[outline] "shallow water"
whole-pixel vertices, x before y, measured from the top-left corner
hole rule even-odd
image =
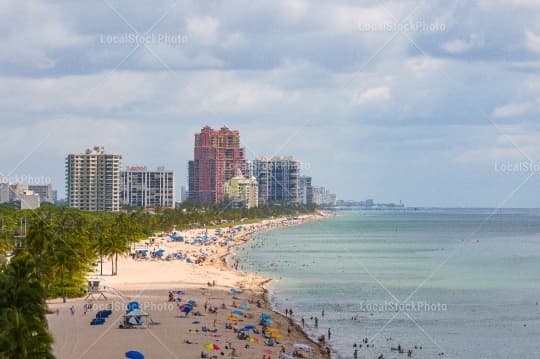
[[[377,358],[382,352],[385,358],[407,357],[389,349],[400,344],[405,348],[423,347],[414,351],[414,358],[444,358],[477,359],[540,358],[540,258],[540,210],[504,210],[493,214],[493,210],[438,209],[417,211],[367,211],[341,212],[335,217],[294,227],[277,230],[257,235],[253,241],[237,250],[242,269],[261,273],[274,279],[269,285],[271,299],[276,309],[293,308],[296,319],[305,318],[307,331],[313,335],[327,334],[328,327],[332,330],[331,346],[336,358],[353,358],[353,343],[359,343],[366,336],[375,347],[359,350],[359,358]],[[319,328],[315,329],[311,316],[319,318]]]

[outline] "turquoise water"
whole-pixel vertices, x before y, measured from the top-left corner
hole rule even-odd
[[[494,213],[488,209],[467,210],[447,209],[448,210],[339,212],[337,216],[299,226],[277,230],[257,235],[252,242],[237,250],[242,269],[261,273],[274,279],[269,286],[271,300],[277,310],[293,309],[297,320],[304,316],[307,332],[313,336],[327,333],[329,327],[332,332],[330,344],[336,358],[353,358],[353,344],[367,337],[374,347],[359,349],[358,358],[376,358],[382,353],[386,359],[407,357],[389,349],[400,344],[403,348],[423,347],[414,351],[414,358],[444,358],[477,359],[540,358],[540,225],[540,210],[505,210]],[[316,316],[320,319],[318,330],[310,318]]]

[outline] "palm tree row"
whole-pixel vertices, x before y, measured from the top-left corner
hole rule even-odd
[[[229,209],[218,206],[205,207],[189,204],[177,209],[158,209],[152,213],[137,211],[125,211],[121,213],[91,213],[44,204],[38,211],[20,211],[9,205],[0,205],[0,358],[12,359],[41,358],[55,358],[51,353],[52,338],[47,330],[46,315],[46,298],[61,297],[65,303],[67,297],[84,295],[86,286],[85,278],[95,262],[99,261],[100,273],[104,275],[103,264],[105,257],[111,262],[111,275],[118,275],[118,258],[129,252],[131,243],[154,232],[175,226],[179,229],[201,227],[218,223],[223,220],[236,221],[246,217],[252,219],[295,214],[313,210],[313,208],[285,205],[271,206],[255,209]],[[8,263],[7,252],[15,254]]]

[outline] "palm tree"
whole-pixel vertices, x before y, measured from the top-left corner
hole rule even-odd
[[[24,252],[15,256],[9,265],[4,266],[0,272],[0,358],[14,359],[19,358],[23,359],[30,358],[55,358],[51,353],[52,338],[46,329],[45,308],[45,291],[39,280],[39,268],[34,257]]]

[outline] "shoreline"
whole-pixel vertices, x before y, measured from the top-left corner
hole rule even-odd
[[[331,359],[332,358],[331,354],[327,354],[325,348],[313,338],[292,318],[286,316],[282,313],[274,309],[269,298],[269,291],[265,286],[273,280],[272,278],[256,275],[260,277],[260,281],[256,285],[260,293],[258,294],[262,300],[262,307],[279,316],[284,320],[305,338],[305,341],[309,342],[317,351],[321,358]],[[227,262],[227,258],[232,254],[231,252],[235,247],[239,247],[246,244],[251,241],[253,235],[273,230],[286,228],[287,227],[300,225],[327,217],[328,215],[323,212],[318,212],[315,214],[304,217],[300,223],[292,224],[259,230],[256,230],[250,233],[245,234],[242,238],[242,243],[236,243],[232,246],[229,247],[227,253],[221,256],[222,262],[229,271],[235,271]],[[315,354],[314,358],[319,358],[319,356]]]
[[[227,356],[227,350],[235,349],[228,354],[237,358],[250,358],[268,354],[268,359],[280,358],[279,350],[291,351],[294,343],[303,343],[312,346],[313,358],[320,359],[330,358],[319,344],[314,341],[301,327],[290,318],[273,309],[265,285],[272,280],[253,273],[239,271],[226,261],[234,248],[245,244],[251,240],[255,234],[301,224],[324,217],[320,212],[293,219],[278,218],[245,225],[244,229],[233,235],[234,240],[228,244],[218,243],[199,245],[161,239],[159,243],[140,241],[135,246],[145,244],[146,248],[156,245],[172,255],[182,254],[187,257],[200,259],[205,254],[203,263],[178,260],[119,258],[119,271],[117,276],[107,275],[110,260],[104,267],[104,275],[99,275],[99,266],[87,276],[89,280],[100,280],[107,299],[87,300],[83,298],[70,299],[65,303],[58,299],[46,301],[51,312],[47,318],[54,340],[53,349],[57,358],[118,357],[123,346],[126,352],[135,343],[149,357],[179,358],[174,353],[182,352],[181,358],[200,358],[201,346],[191,345],[204,338],[221,343],[222,354]],[[219,328],[226,327],[229,308],[236,308],[236,301],[253,304],[244,317],[244,322],[254,320],[263,312],[271,313],[273,326],[282,332],[281,344],[273,347],[265,346],[261,338],[249,344],[236,338],[224,338],[233,333]],[[127,300],[139,300],[154,320],[163,324],[134,331],[117,328],[124,319],[123,313]],[[178,288],[187,293],[185,299],[195,299],[197,303],[197,313],[201,311],[200,306],[204,302],[204,313],[198,314],[201,319],[189,321],[178,315],[178,306],[166,301],[166,293]],[[88,325],[97,310],[112,307],[114,316],[101,328]],[[201,229],[179,232],[186,240],[201,235]],[[216,328],[218,334],[199,333],[198,327],[206,321],[204,326]],[[207,304],[220,309],[214,315],[206,311]],[[95,304],[87,315],[85,307],[88,303]],[[228,293],[231,288],[239,288],[239,294]],[[171,332],[183,334],[171,338]],[[77,351],[78,346],[86,349]],[[194,319],[200,318],[189,315]]]

